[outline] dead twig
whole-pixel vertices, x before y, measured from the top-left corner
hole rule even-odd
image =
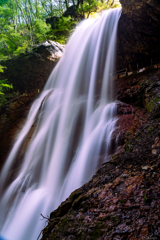
[[[38,240],[39,240],[40,237],[43,231],[44,230],[42,230],[39,235],[37,239]]]
[[[41,220],[46,219],[49,221],[50,221],[49,217],[46,217],[42,215],[44,214],[39,214],[44,218]]]

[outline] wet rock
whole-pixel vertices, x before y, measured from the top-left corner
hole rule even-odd
[[[58,208],[57,210],[53,211],[50,215],[50,219],[64,216],[68,211],[72,205],[73,201],[76,206],[76,202],[79,203],[81,198],[81,202],[83,197],[81,196],[80,196],[82,192],[79,188],[78,190],[75,190],[66,201],[61,203],[61,204]],[[79,200],[76,200],[77,199]]]
[[[118,120],[116,124],[116,128],[113,134],[112,138],[113,138],[117,139],[115,140],[118,146],[122,146],[125,142],[125,138],[126,139],[128,135],[131,135],[137,131],[137,129],[139,129],[145,121],[146,117],[143,111],[136,107],[134,107],[131,105],[118,101],[117,102],[117,108]]]
[[[119,101],[118,103],[117,101],[117,114],[120,115],[131,114],[135,113],[135,112],[134,108],[130,105]]]
[[[159,114],[160,103],[159,105],[160,99],[160,69],[155,69],[148,72],[145,72],[137,75],[136,80],[136,85],[132,86],[133,81],[132,83],[133,76],[126,77],[122,79],[116,80],[115,83],[117,91],[116,95],[118,100],[125,103],[140,107],[141,108],[145,108],[148,112],[152,112],[152,114],[153,115],[158,117],[160,113]],[[153,113],[152,111],[154,109]]]

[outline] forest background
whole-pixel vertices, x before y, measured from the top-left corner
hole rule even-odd
[[[119,7],[119,1],[117,0],[48,0],[0,0],[0,61],[3,60],[3,61],[18,56],[22,53],[26,53],[30,52],[33,47],[38,44],[48,39],[64,44],[67,42],[69,36],[75,28],[78,22],[86,18],[92,17],[96,14],[105,9]],[[5,101],[5,91],[13,86],[7,84],[7,80],[0,80],[0,105]],[[4,66],[0,65],[0,72],[3,72],[3,67]]]

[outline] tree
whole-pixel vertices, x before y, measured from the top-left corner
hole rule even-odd
[[[121,6],[117,3],[114,3],[114,0],[110,0],[106,1],[102,0],[101,1],[93,0],[83,0],[83,1],[81,0],[79,4],[78,11],[81,16],[83,16],[83,18],[90,18],[88,17],[92,14],[90,13],[96,13],[101,11],[105,9],[113,8]]]
[[[42,7],[40,7],[39,0],[3,0],[3,5],[1,1],[0,10],[0,59],[5,59],[26,51],[26,49],[30,49],[31,46],[42,41],[46,39],[46,34],[50,31],[50,27],[46,25],[45,21],[43,20],[45,15]]]
[[[38,43],[47,39],[47,38],[64,43],[68,37],[75,25],[75,21],[79,21],[82,19],[87,18],[93,13],[107,8],[116,6],[113,0],[49,0],[1,0],[0,3],[0,59],[4,59],[16,56],[21,53],[29,51],[31,47]],[[46,18],[50,17],[55,20],[55,24],[46,24]]]

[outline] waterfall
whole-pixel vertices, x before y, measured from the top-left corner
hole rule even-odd
[[[121,13],[121,9],[116,9],[103,12],[99,18],[95,20],[91,19],[85,20],[80,23],[71,37],[67,45],[64,53],[61,59],[51,74],[42,93],[32,106],[25,124],[22,130],[19,134],[2,170],[0,178],[0,228],[2,236],[9,240],[35,240],[44,226],[44,221],[40,221],[41,217],[40,214],[47,216],[64,200],[69,196],[72,191],[81,186],[89,180],[103,161],[107,161],[107,157],[111,152],[111,139],[116,121],[116,104],[113,100],[112,93],[112,89],[116,40],[117,27],[119,18]],[[29,137],[32,131],[32,138]],[[103,155],[103,159],[99,157]]]

